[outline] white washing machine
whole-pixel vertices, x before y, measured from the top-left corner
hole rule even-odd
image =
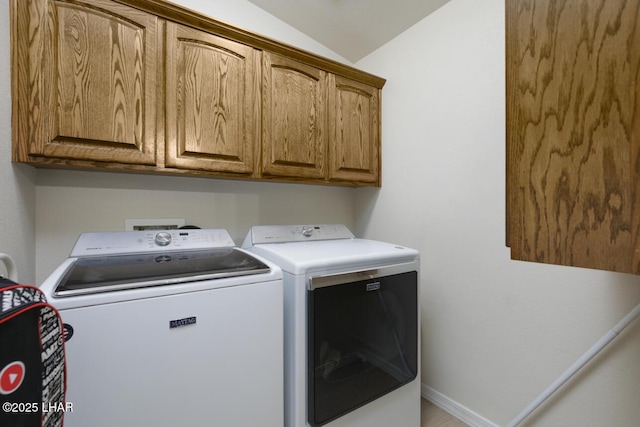
[[[282,267],[284,280],[285,364],[285,427],[317,426],[338,427],[420,427],[419,339],[420,333],[418,291],[419,253],[415,250],[393,244],[357,238],[343,225],[254,226],[246,237],[242,247]]]
[[[67,373],[67,400],[72,410],[65,413],[65,427],[90,427],[261,426],[281,427],[283,423],[283,304],[282,272],[278,266],[236,247],[226,230],[197,230],[86,233],[80,236],[69,257],[41,286],[49,302],[58,308],[65,326]]]

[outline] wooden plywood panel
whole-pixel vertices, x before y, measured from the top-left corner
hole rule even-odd
[[[638,220],[640,212],[638,202],[638,125],[638,86],[640,82],[640,2],[617,0],[585,1],[517,0],[507,2],[507,167],[508,243],[515,259],[639,273]]]

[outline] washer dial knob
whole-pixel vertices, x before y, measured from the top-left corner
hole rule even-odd
[[[303,227],[301,231],[301,235],[305,237],[310,237],[313,235],[314,229],[313,227],[306,226],[304,227]]]
[[[161,246],[166,246],[170,244],[172,240],[172,235],[168,232],[160,232],[155,235],[155,237],[154,241],[156,245]]]

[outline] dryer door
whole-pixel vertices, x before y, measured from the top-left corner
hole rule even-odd
[[[416,377],[418,370],[418,308],[417,271],[410,271],[387,276],[366,278],[366,273],[354,273],[343,276],[346,281],[340,282],[340,276],[333,276],[328,280],[324,278],[312,279],[308,292],[308,422],[313,426],[323,425],[376,399],[410,382]]]

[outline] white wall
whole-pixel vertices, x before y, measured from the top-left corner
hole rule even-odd
[[[625,314],[640,301],[640,277],[511,261],[505,243],[505,183],[504,0],[454,0],[356,65],[388,79],[383,91],[383,189],[358,191],[358,233],[371,238],[390,240],[420,249],[422,258],[423,384],[498,425],[505,425]],[[640,419],[640,321],[626,330],[610,349],[529,421],[532,426],[637,426]]]
[[[11,96],[10,73],[9,12],[9,2],[0,2],[0,22],[4,23],[0,30],[0,88],[0,252],[9,254],[14,260],[18,268],[18,275],[20,280],[26,283],[34,283],[35,277],[35,209],[35,173],[31,168],[23,166],[13,166],[11,162]],[[6,274],[4,267],[0,262],[0,275]]]
[[[78,235],[82,232],[124,230],[125,219],[158,218],[184,218],[186,223],[206,228],[226,228],[237,245],[241,245],[250,227],[259,224],[343,223],[353,226],[355,222],[353,196],[356,189],[306,185],[222,180],[215,179],[123,174],[111,173],[38,170],[36,222],[37,226],[37,283],[41,283],[68,255]]]

